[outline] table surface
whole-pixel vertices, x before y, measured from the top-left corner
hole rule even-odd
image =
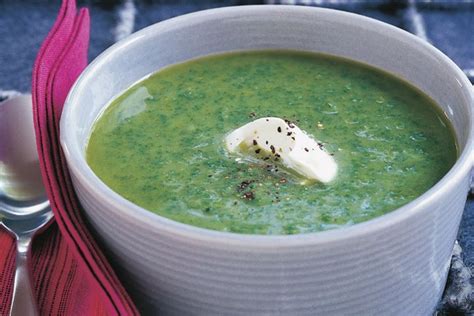
[[[265,3],[313,5],[338,9],[357,13],[378,19],[409,31],[430,42],[444,52],[461,67],[472,82],[474,82],[474,0],[408,0],[402,1],[374,0],[269,0]],[[18,92],[29,92],[31,84],[31,71],[36,53],[42,41],[51,27],[58,11],[60,1],[8,1],[0,1],[0,39],[3,44],[0,53],[0,100]],[[233,0],[177,1],[167,0],[155,1],[145,0],[139,1],[125,0],[121,2],[109,0],[97,1],[78,1],[78,5],[89,6],[91,15],[91,40],[89,53],[90,61],[118,39],[146,26],[171,17],[199,10],[232,5],[253,4],[262,4],[266,1],[244,1]],[[453,264],[444,296],[437,311],[437,315],[474,315],[474,294],[469,287],[472,283],[472,267],[474,267],[474,197],[468,197],[458,237],[462,251],[462,255],[453,257],[457,264]],[[471,271],[467,275],[463,271]]]

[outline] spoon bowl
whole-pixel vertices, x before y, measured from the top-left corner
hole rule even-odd
[[[44,201],[38,204],[36,204],[19,208],[5,203],[4,201],[0,200],[0,225],[1,225],[18,238],[25,235],[30,234],[34,235],[39,230],[46,225],[53,216],[50,208],[49,201]],[[21,209],[21,215],[19,215],[18,209]],[[9,211],[13,209],[13,213]]]
[[[47,227],[53,217],[49,202],[46,197],[42,183],[38,158],[35,145],[32,115],[31,96],[26,95],[12,98],[0,104],[0,123],[1,127],[0,140],[0,185],[0,224],[15,237],[17,250],[13,296],[9,315],[38,315],[30,279],[30,271],[29,267],[31,243],[34,236]]]
[[[24,220],[37,217],[39,213],[43,211],[49,207],[49,201],[44,197],[38,198],[27,202],[21,201],[17,201],[12,199],[7,196],[0,193],[0,218],[3,217],[9,220]]]

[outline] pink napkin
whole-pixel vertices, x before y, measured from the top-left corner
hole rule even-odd
[[[34,120],[37,145],[44,185],[54,213],[56,221],[34,241],[32,266],[34,286],[40,313],[51,315],[138,315],[137,310],[86,227],[78,200],[75,194],[59,142],[59,121],[66,96],[72,85],[87,64],[87,53],[89,41],[89,16],[87,8],[77,11],[75,1],[71,0],[64,0],[55,24],[43,43],[36,60],[33,73],[32,91]],[[9,308],[13,277],[14,252],[13,241],[5,232],[0,232],[0,247],[5,250],[0,257],[0,315],[6,315]]]

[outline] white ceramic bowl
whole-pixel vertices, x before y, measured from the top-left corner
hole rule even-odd
[[[361,315],[428,315],[432,313],[443,291],[453,247],[469,187],[469,176],[472,165],[473,133],[473,97],[470,83],[460,69],[437,49],[407,32],[369,18],[333,10],[284,6],[249,6],[208,10],[171,19],[151,26],[134,34],[110,48],[89,65],[69,94],[61,121],[61,139],[75,187],[86,214],[130,294],[144,313],[167,315],[324,315],[328,314]],[[138,80],[161,67],[211,53],[260,48],[280,48],[322,52],[362,61],[398,75],[420,88],[440,104],[453,124],[461,151],[459,159],[446,176],[427,192],[412,202],[388,214],[354,226],[325,232],[288,236],[264,236],[227,233],[198,228],[172,221],[149,212],[124,199],[101,182],[88,166],[84,157],[85,149],[92,125],[109,101]]]

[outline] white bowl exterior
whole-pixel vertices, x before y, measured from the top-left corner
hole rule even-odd
[[[428,315],[432,313],[443,291],[451,255],[467,194],[472,157],[472,96],[470,83],[461,71],[445,56],[436,49],[407,33],[383,23],[356,15],[331,10],[302,7],[272,6],[249,6],[205,11],[176,18],[151,26],[115,45],[96,59],[81,76],[68,97],[61,122],[62,143],[76,190],[85,212],[125,285],[142,311],[151,314],[158,311],[165,315],[253,315],[257,314],[306,315],[327,314],[350,315]],[[174,222],[148,212],[124,199],[112,191],[95,176],[85,162],[84,152],[92,125],[107,103],[125,89],[148,74],[164,66],[196,57],[220,52],[264,48],[279,48],[323,52],[362,61],[394,73],[418,86],[440,104],[454,125],[462,154],[455,166],[435,187],[415,201],[387,215],[347,228],[319,233],[291,236],[257,236],[215,232]]]

